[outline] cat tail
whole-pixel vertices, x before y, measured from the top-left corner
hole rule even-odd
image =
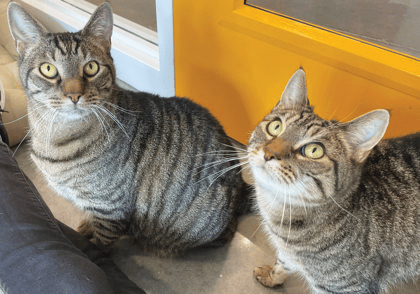
[[[242,180],[240,184],[239,191],[240,198],[239,196],[236,212],[237,215],[243,215],[248,213],[257,212],[254,199],[255,199],[255,192],[253,186],[253,179],[250,170],[248,166],[246,145],[243,144],[233,138],[229,137],[230,142],[233,147],[237,152],[239,161],[244,164],[241,167],[241,174]]]

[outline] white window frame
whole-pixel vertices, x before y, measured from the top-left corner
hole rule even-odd
[[[166,97],[175,95],[174,70],[173,12],[172,0],[156,0],[156,16],[158,33],[122,17],[114,15],[114,26],[112,38],[112,53],[117,73],[117,78],[138,90],[156,94]],[[51,31],[56,32],[65,30],[72,31],[78,31],[84,27],[96,6],[84,0],[21,0],[26,8]]]

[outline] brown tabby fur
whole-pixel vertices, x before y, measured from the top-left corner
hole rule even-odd
[[[288,83],[280,101],[275,107],[254,130],[248,144],[248,156],[254,178],[258,208],[263,220],[265,229],[277,253],[278,261],[274,267],[268,266],[256,268],[255,273],[257,279],[266,286],[275,287],[283,284],[289,272],[298,272],[305,278],[313,292],[317,294],[337,293],[383,293],[390,286],[417,278],[420,272],[420,133],[381,141],[388,124],[389,114],[386,110],[372,111],[347,123],[325,120],[315,115],[306,95],[306,80],[304,71],[299,69]]]
[[[145,248],[161,255],[170,255],[200,246],[220,245],[230,239],[236,229],[237,217],[249,208],[247,187],[238,172],[240,165],[232,139],[227,136],[219,122],[206,109],[187,99],[178,97],[164,98],[144,92],[133,92],[122,89],[116,83],[116,74],[111,55],[112,10],[109,4],[103,4],[96,10],[83,30],[75,33],[49,33],[17,4],[12,2],[8,8],[9,25],[17,46],[20,76],[28,98],[28,111],[33,159],[49,183],[59,194],[73,202],[77,206],[87,212],[88,217],[79,230],[99,243],[108,245],[125,235],[133,237]]]

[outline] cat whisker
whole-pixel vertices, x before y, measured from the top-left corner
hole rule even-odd
[[[14,157],[27,137],[29,136],[33,129],[34,128],[30,128],[26,133],[25,135],[19,143],[17,147],[15,149],[12,155]],[[34,125],[37,126],[39,125],[40,121],[41,119],[42,121],[44,117],[48,116],[48,113],[44,113],[46,114],[42,115]],[[44,106],[39,106],[30,111],[25,115],[28,115],[33,112],[34,112],[43,107]]]
[[[197,168],[198,170],[193,174],[196,175],[200,173],[211,169],[219,165],[223,164],[227,162],[236,160],[236,158],[226,161],[216,162],[205,164],[204,165]]]
[[[210,162],[206,164],[205,164],[201,167],[205,166],[207,166],[199,171],[199,172],[204,171],[211,168],[221,164],[237,160],[240,158],[234,157],[229,159],[224,159],[218,160],[214,162]],[[217,174],[219,172],[223,172],[224,170],[224,169],[214,173]],[[239,162],[238,164],[240,164]],[[229,168],[228,166],[227,168]]]
[[[106,119],[102,113],[96,109],[92,109],[92,111],[97,118],[100,122],[103,127],[104,130],[106,131],[109,126],[107,122],[106,123]]]
[[[262,225],[262,223],[261,218],[258,226],[251,235],[249,239],[251,240],[255,238],[256,235],[260,229]]]
[[[207,189],[220,177],[224,174],[230,171],[243,165],[245,163],[238,163],[229,167],[218,171],[207,176],[202,178],[194,183],[193,185],[195,185],[207,179],[208,179],[213,176],[215,176],[217,177],[213,180],[212,180]]]
[[[53,129],[53,125],[54,121],[58,114],[59,113],[55,112],[52,115],[52,117],[49,122],[48,128],[47,129],[46,144],[46,153],[49,154],[49,148],[52,136]]]
[[[307,208],[306,207],[306,203],[302,196],[300,195],[303,205],[305,211],[305,215],[308,216]]]
[[[103,114],[102,114],[99,112],[97,112],[98,116],[101,120],[103,122],[102,126],[103,125],[104,132],[108,135],[107,136],[108,141],[110,141],[112,140],[110,134],[110,129],[112,129],[112,128],[108,122],[107,121]]]
[[[286,201],[283,201],[282,216],[280,224],[280,228],[282,227],[284,219],[286,205]],[[276,197],[278,197],[279,193],[280,192],[277,192]]]
[[[100,123],[103,130],[106,134],[107,135],[107,139],[108,143],[110,140],[110,136],[108,131],[107,133],[107,128],[105,124],[104,118],[102,117],[101,116],[99,112],[95,109],[91,109],[92,112]]]
[[[248,169],[250,169],[250,167],[248,163],[250,162],[248,160],[246,161],[241,162],[244,163],[240,168],[240,170],[236,173],[240,174],[238,173],[242,173]]]
[[[245,155],[249,154],[248,153],[246,148],[242,148],[236,145],[229,145],[221,143],[222,146],[227,146],[225,147],[233,148],[235,152],[241,155],[247,154]]]
[[[247,151],[246,148],[242,148],[236,145],[230,145],[222,143],[220,143],[221,145],[226,146],[230,148],[234,148],[235,150],[242,151],[246,152]]]
[[[222,149],[218,150],[214,150],[201,153],[199,153],[193,156],[203,156],[213,154],[234,154],[234,155],[238,154],[238,151],[229,149]]]
[[[206,167],[200,170],[201,171],[202,171],[218,165],[229,162],[242,159],[244,159],[246,158],[233,156],[229,158],[226,157],[222,159],[218,159],[218,160],[212,162],[208,162],[200,166],[199,168],[204,167]]]
[[[19,143],[17,147],[15,149],[12,155],[14,158],[15,156],[15,155],[21,146],[22,144],[28,136],[31,133],[32,129],[29,129],[26,133],[25,135]]]
[[[289,205],[289,228],[287,237],[286,242],[286,246],[287,248],[288,244],[290,236],[291,229],[292,217],[292,207],[291,203],[290,194],[288,195]]]
[[[40,109],[44,107],[41,105],[37,105],[39,106],[32,107],[32,109],[28,111],[25,115],[21,116],[21,117],[7,123],[1,123],[4,125],[8,125],[16,122],[25,118],[26,117],[28,117],[31,113],[35,112]]]
[[[116,116],[107,109],[104,107],[97,105],[92,106],[96,108],[101,111],[102,111],[112,119],[123,132],[126,136],[129,140],[130,138],[130,137],[125,129],[124,125],[120,122]]]
[[[112,107],[117,110],[130,115],[136,115],[142,112],[140,111],[134,111],[123,108],[117,105],[107,101],[103,102],[103,103]]]
[[[236,168],[240,168],[246,164],[246,162],[240,162],[228,168],[224,169],[218,172],[222,175],[227,172],[231,170]],[[216,177],[215,181],[217,179]]]
[[[23,119],[29,115],[27,114],[26,114],[21,117],[12,121],[6,123],[2,123],[0,124],[4,126],[9,125],[15,123]]]
[[[231,170],[232,170],[239,167],[243,165],[242,163],[237,163],[239,164],[236,164],[228,168],[222,170],[212,175],[217,175],[218,173],[218,176],[211,182],[207,188],[207,191],[215,181],[223,175]]]
[[[305,211],[305,215],[308,216],[307,208],[306,207],[306,203],[304,198],[300,192],[299,195],[299,196],[301,200]]]
[[[330,195],[329,194],[329,198],[331,198],[336,205],[344,211],[350,215],[355,218],[359,221],[360,221],[360,219],[354,215],[349,211],[347,210],[343,207]]]

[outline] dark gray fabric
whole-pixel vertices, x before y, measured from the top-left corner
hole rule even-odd
[[[8,145],[9,145],[9,139],[5,128],[2,122],[1,113],[5,111],[4,110],[0,108],[0,140],[1,140]],[[2,98],[0,92],[0,102]]]
[[[137,285],[128,278],[115,264],[109,257],[109,253],[102,251],[94,244],[72,229],[65,225],[60,222],[59,221],[59,225],[65,235],[71,240],[74,245],[87,255],[90,260],[100,267],[106,274],[109,278],[108,280],[114,290],[115,294],[146,294],[143,290],[139,289]]]
[[[18,167],[7,145],[0,140],[0,278],[1,284],[8,289],[9,294],[24,293],[40,294],[51,293],[96,293],[100,294],[115,293],[145,293],[131,282],[95,245],[84,239],[71,229],[64,227],[64,231],[70,238],[66,237],[58,222],[53,216],[33,185]],[[89,257],[103,267],[104,271],[88,258]],[[111,275],[107,278],[106,272]],[[86,255],[81,250],[86,251]],[[113,288],[118,290],[113,292]]]

